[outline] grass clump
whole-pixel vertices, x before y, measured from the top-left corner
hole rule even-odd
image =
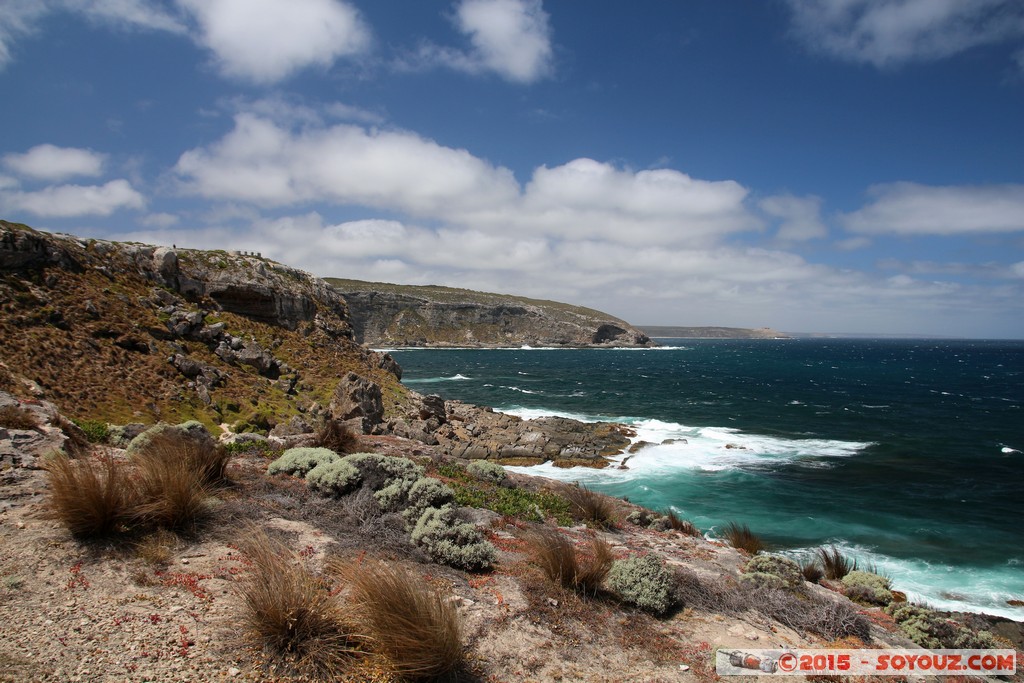
[[[819,583],[822,578],[824,578],[824,571],[817,560],[813,560],[802,562],[800,565],[801,573],[805,581],[815,584]]]
[[[50,513],[73,535],[80,538],[97,538],[107,536],[118,530],[131,518],[136,501],[135,487],[125,471],[109,458],[95,460],[88,458],[72,460],[63,455],[56,455],[46,460],[45,467],[48,480]]]
[[[358,469],[350,463],[342,459],[323,461],[305,474],[305,480],[311,489],[325,495],[339,496],[349,493],[357,488],[361,482],[361,476]]]
[[[834,545],[829,548],[819,548],[816,553],[825,578],[831,580],[841,580],[848,574],[853,571],[857,570],[858,566],[856,560],[852,560],[843,555]]]
[[[877,605],[887,605],[893,601],[893,594],[891,590],[891,583],[889,579],[874,573],[858,570],[853,570],[842,579],[845,594],[854,601]]]
[[[551,580],[569,589],[585,595],[596,595],[612,566],[614,559],[610,546],[596,536],[591,538],[589,555],[580,554],[573,543],[558,531],[546,529],[530,533],[526,538],[534,560]]]
[[[348,454],[357,452],[359,447],[359,440],[357,435],[341,421],[329,419],[315,432],[314,442],[316,446],[328,449],[338,454]]]
[[[144,471],[152,466],[151,460],[181,463],[184,468],[195,472],[199,482],[204,486],[211,487],[227,483],[226,469],[232,454],[221,445],[215,443],[203,426],[201,432],[193,428],[189,430],[178,428],[161,430],[147,438],[140,444],[136,444],[132,457],[142,465]]]
[[[673,510],[669,510],[664,518],[667,522],[668,528],[674,531],[678,531],[693,537],[700,537],[702,534],[692,522],[688,520],[680,518]]]
[[[469,570],[481,570],[489,568],[496,559],[496,550],[492,544],[482,538],[481,534],[475,526],[460,519],[456,510],[449,506],[439,508],[428,508],[417,521],[411,535],[412,542],[422,548],[434,561],[454,567]]]
[[[571,514],[576,518],[592,526],[603,529],[611,528],[615,521],[615,507],[613,498],[593,491],[584,485],[578,485],[573,487],[569,487],[565,493],[565,498],[569,501]]]
[[[507,473],[502,465],[485,460],[473,460],[467,465],[466,470],[470,475],[477,479],[497,484],[499,484],[507,479]]]
[[[286,450],[283,454],[268,465],[267,474],[272,475],[283,473],[303,477],[316,467],[322,464],[339,460],[338,454],[326,448],[312,447],[299,447]]]
[[[108,424],[102,420],[74,419],[71,421],[80,428],[90,443],[105,443],[110,435],[110,429]]]
[[[463,660],[461,619],[453,604],[431,588],[425,581],[404,570],[377,561],[338,567],[339,573],[349,588],[346,603],[362,632],[367,636],[374,651],[385,657],[387,669],[403,680],[436,680],[449,674],[458,668]]]
[[[6,405],[0,408],[0,427],[8,429],[23,430],[30,430],[34,429],[38,426],[34,417],[31,413],[16,405]]]
[[[202,471],[195,468],[184,458],[168,458],[153,454],[138,457],[139,472],[138,489],[138,500],[133,511],[133,517],[144,525],[191,534],[210,514],[210,492]]]
[[[257,533],[242,545],[242,549],[252,562],[252,569],[239,584],[238,593],[243,605],[242,617],[244,628],[275,664],[279,663],[298,672],[333,678],[343,671],[357,649],[357,639],[348,625],[350,621],[335,596],[330,593],[323,581],[309,570],[298,555],[283,545],[270,539],[264,533]]]
[[[656,614],[664,614],[673,604],[673,576],[662,561],[653,555],[643,555],[615,561],[608,572],[608,584],[625,602]]]
[[[752,555],[756,555],[765,549],[765,543],[755,534],[754,534],[746,524],[741,525],[735,522],[729,522],[722,532],[722,536],[732,547],[743,550]]]

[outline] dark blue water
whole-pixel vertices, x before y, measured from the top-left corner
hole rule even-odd
[[[658,509],[674,508],[711,533],[729,520],[744,523],[778,548],[799,556],[824,543],[834,543],[891,576],[897,587],[938,607],[982,610],[1024,620],[1024,610],[1006,605],[1007,600],[1024,598],[1024,454],[1024,342],[868,340],[661,340],[667,348],[642,350],[401,350],[392,352],[405,371],[405,382],[418,391],[486,405],[527,417],[548,414],[629,422],[639,431],[639,438],[652,444],[628,460],[629,470],[559,470],[549,467],[530,468],[535,474],[583,481],[594,488]]]

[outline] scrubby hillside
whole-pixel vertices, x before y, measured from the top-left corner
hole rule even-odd
[[[247,422],[265,428],[299,413],[326,409],[340,380],[351,371],[380,385],[385,406],[393,407],[403,396],[395,365],[388,358],[362,349],[352,338],[344,299],[324,282],[308,274],[257,256],[112,242],[41,233],[23,225],[0,221],[0,337],[3,341],[0,389],[49,400],[73,418],[122,423],[195,418],[207,424]]]
[[[350,317],[356,340],[375,345],[412,346],[432,345],[500,347],[515,346],[646,346],[652,344],[648,336],[622,320],[598,311],[562,303],[438,286],[411,286],[328,278],[328,282],[344,295],[349,304]]]

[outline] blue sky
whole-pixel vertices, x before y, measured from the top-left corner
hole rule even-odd
[[[252,250],[319,275],[416,284],[440,284],[559,300],[595,307],[639,324],[724,325],[802,331],[1024,338],[1024,5],[1018,0],[814,0],[643,2],[504,0],[2,0],[0,9],[0,216],[46,230],[179,246]]]

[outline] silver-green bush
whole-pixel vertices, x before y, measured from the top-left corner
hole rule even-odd
[[[957,649],[983,649],[999,647],[998,643],[991,633],[985,630],[975,631],[927,607],[905,603],[892,603],[885,610],[892,616],[906,636],[922,647],[930,649],[952,648]]]
[[[366,486],[375,491],[379,491],[389,485],[394,479],[407,479],[413,482],[423,476],[423,468],[409,459],[370,453],[357,453],[344,456],[344,460],[357,468]]]
[[[625,602],[657,614],[664,614],[672,605],[673,576],[661,560],[652,555],[643,555],[615,561],[608,575],[608,584]]]
[[[446,484],[434,478],[425,477],[415,481],[409,489],[404,504],[405,508],[402,512],[403,517],[410,523],[417,521],[428,508],[440,508],[455,502],[455,492]]]
[[[411,534],[412,541],[423,549],[434,561],[454,567],[469,570],[485,569],[492,565],[496,557],[496,551],[493,545],[484,539],[475,526],[460,519],[455,508],[448,506],[440,508],[427,508],[417,522]]]
[[[886,605],[892,602],[893,598],[890,582],[887,578],[873,573],[855,569],[842,578],[845,594],[852,599],[878,605]]]
[[[303,477],[317,466],[321,464],[338,460],[339,456],[334,452],[324,448],[297,447],[286,450],[281,456],[269,464],[266,474],[270,475],[285,473]]]
[[[320,463],[305,475],[307,483],[311,489],[326,495],[343,495],[352,491],[361,484],[361,476],[357,468],[351,464],[340,459]]]
[[[467,466],[467,472],[474,477],[478,479],[495,483],[500,483],[507,478],[507,473],[502,465],[485,460],[473,460]]]
[[[743,570],[741,580],[756,586],[772,588],[795,588],[803,585],[804,580],[800,566],[794,561],[781,555],[756,555],[748,561]]]

